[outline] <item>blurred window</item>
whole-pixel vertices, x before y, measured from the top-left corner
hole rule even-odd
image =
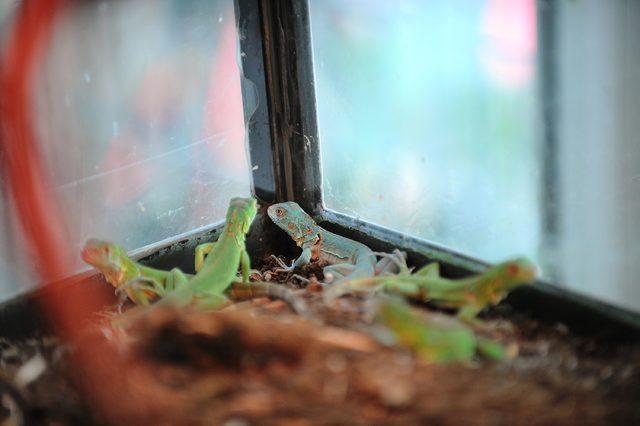
[[[34,124],[52,176],[52,184],[60,199],[69,226],[70,244],[78,254],[86,238],[95,237],[114,241],[129,249],[139,248],[224,219],[230,197],[250,194],[249,170],[244,142],[245,133],[237,56],[237,35],[232,1],[138,0],[133,2],[103,1],[69,3],[60,17],[42,59],[43,65],[35,77],[33,90]],[[4,7],[1,22],[9,21],[13,9]],[[84,266],[78,255],[78,267]]]
[[[640,51],[637,47],[639,36],[640,2],[561,1],[509,0],[401,0],[311,0],[311,20],[325,204],[328,208],[423,238],[493,263],[515,255],[527,255],[542,265],[543,277],[634,309],[640,304],[640,263],[640,119]],[[542,53],[538,42],[547,36],[551,49]],[[538,26],[541,12],[553,18]]]

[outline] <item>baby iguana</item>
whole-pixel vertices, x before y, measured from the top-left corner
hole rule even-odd
[[[169,271],[160,270],[145,266],[131,259],[127,254],[125,249],[112,242],[95,239],[88,239],[81,253],[82,260],[98,269],[104,275],[105,279],[119,291],[125,291],[129,298],[136,304],[146,305],[153,299],[161,296],[187,282],[190,276],[184,273],[179,268],[174,268]]]
[[[441,277],[439,271],[439,265],[435,263],[430,264],[413,273],[404,264],[399,274],[351,280],[329,290],[335,298],[343,294],[381,289],[424,302],[432,302],[439,306],[459,309],[459,316],[465,319],[473,319],[480,311],[489,306],[498,304],[513,288],[534,281],[537,276],[537,267],[524,257],[504,262],[490,268],[481,274],[459,279],[449,279]]]
[[[114,243],[90,238],[86,243],[82,253],[82,258],[101,272],[109,283],[113,285],[117,291],[124,291],[132,301],[139,305],[147,305],[152,301],[161,297],[180,286],[185,285],[193,275],[184,273],[176,267],[170,271],[156,269],[141,264],[133,260],[126,254],[126,250]],[[228,297],[234,300],[243,300],[261,297],[269,297],[281,299],[288,303],[294,311],[302,314],[306,312],[306,304],[302,300],[295,296],[291,289],[275,283],[258,281],[253,281],[249,283],[233,282],[225,292]],[[202,260],[196,262],[196,270],[201,270]],[[216,243],[204,243],[203,246]],[[211,249],[206,249],[203,253]]]
[[[145,266],[131,259],[123,248],[114,243],[93,239],[86,241],[82,254],[82,258],[101,272],[109,282],[119,291],[125,291],[133,303],[146,305],[153,299],[164,296],[184,286],[191,288],[193,275],[184,273],[176,267],[170,271],[160,270]],[[244,241],[245,235],[255,215],[257,204],[254,199],[233,199],[227,214],[227,223],[218,242],[202,244],[196,247],[195,267],[196,272],[200,272],[204,264],[208,265],[215,264],[213,256],[220,256],[220,247],[228,247],[227,254],[241,246],[242,250],[238,251],[240,258],[245,257],[247,271],[249,262],[244,249]],[[212,285],[201,294],[194,294],[195,299],[207,297],[212,288],[223,288],[224,294],[233,299],[243,299],[268,296],[281,299],[287,302],[296,312],[303,313],[306,309],[305,303],[295,296],[291,290],[281,285],[267,282],[247,282],[246,274],[243,282],[235,282],[239,261],[235,260],[235,268],[231,267],[234,281],[228,288],[215,280],[206,281]],[[208,277],[225,268],[223,259],[220,266],[208,267]],[[233,256],[219,257],[226,259],[234,262]],[[224,302],[225,298],[221,296],[214,299]],[[203,258],[209,253],[206,263]]]
[[[283,202],[269,207],[267,213],[274,223],[288,234],[302,250],[301,255],[293,262],[291,266],[281,265],[283,270],[290,271],[311,261],[319,260],[331,264],[322,269],[327,283],[336,283],[359,278],[366,278],[383,273],[397,272],[396,263],[389,261],[388,256],[398,256],[400,261],[404,262],[403,253],[388,254],[378,263],[375,253],[365,245],[325,230],[316,224],[314,220],[295,202]]]
[[[242,283],[249,283],[250,261],[245,245],[246,235],[257,213],[257,201],[253,198],[232,198],[226,216],[226,222],[218,240],[208,248],[209,253],[202,262],[202,266],[186,285],[180,286],[163,297],[158,303],[184,305],[194,302],[199,306],[215,308],[224,304],[227,300],[225,293],[227,289],[236,278],[239,266],[241,270]]]
[[[124,249],[113,243],[92,239],[87,242],[82,252],[82,258],[102,272],[107,280],[118,289],[124,289],[133,302],[140,304],[147,304],[152,296],[168,297],[171,301],[187,295],[199,298],[219,297],[226,300],[222,294],[236,277],[238,266],[242,265],[242,283],[248,283],[250,262],[245,249],[245,236],[257,212],[257,203],[255,199],[233,198],[228,209],[224,228],[217,242],[200,245],[196,249],[196,264],[197,274],[193,276],[184,273],[176,267],[170,271],[164,271],[145,266],[129,258]],[[206,253],[209,255],[203,260]]]
[[[411,349],[416,355],[429,362],[463,362],[470,361],[477,351],[489,359],[502,359],[506,355],[503,346],[486,338],[477,337],[471,329],[460,322],[451,318],[446,320],[436,317],[431,318],[423,317],[412,311],[411,307],[405,302],[393,300],[383,300],[378,308],[378,320],[392,332],[397,343]]]

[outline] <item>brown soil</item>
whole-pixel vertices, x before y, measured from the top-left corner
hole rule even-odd
[[[321,288],[317,283],[306,284],[288,274],[272,272],[275,263],[267,258],[261,272],[272,281],[285,282],[309,305],[305,316],[294,314],[285,302],[261,298],[237,303],[218,312],[205,313],[186,310],[154,309],[135,322],[125,335],[106,332],[110,343],[117,346],[128,356],[142,358],[145,365],[132,361],[130,371],[122,372],[133,380],[151,371],[143,383],[145,405],[123,395],[115,399],[111,419],[120,424],[216,424],[238,425],[267,424],[303,425],[310,424],[492,424],[640,424],[640,345],[614,344],[578,337],[562,324],[544,325],[511,311],[506,304],[492,310],[478,331],[506,344],[513,357],[500,363],[479,358],[468,364],[428,364],[412,356],[406,349],[383,344],[385,333],[372,319],[371,298],[343,297],[330,307],[322,303]],[[69,351],[52,337],[21,342],[0,342],[3,375],[0,389],[17,401],[19,408],[37,424],[98,424],[84,400],[71,384]],[[45,371],[22,388],[15,385],[17,372],[37,353],[47,362]],[[301,275],[322,279],[320,265],[310,265]],[[91,338],[105,335],[105,327]]]

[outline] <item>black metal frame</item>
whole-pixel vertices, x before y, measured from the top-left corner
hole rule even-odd
[[[323,227],[366,244],[375,250],[388,251],[398,247],[408,252],[410,264],[420,266],[432,261],[440,261],[444,275],[456,278],[486,268],[485,263],[427,241],[413,237],[324,208],[322,200],[321,167],[316,112],[308,0],[234,0],[243,74],[242,89],[252,171],[252,191],[262,204],[290,200],[295,201],[314,216]],[[640,340],[640,315],[544,282],[513,291],[507,300],[510,305],[541,320],[565,323],[575,332],[591,335],[605,335],[611,339]],[[192,270],[192,255],[195,244],[216,239],[222,227],[218,224],[162,242],[139,252],[136,257],[151,265],[165,268],[179,267],[186,271]],[[46,297],[45,290],[7,302],[0,306],[0,335],[26,335],[41,330],[46,321],[32,308],[35,299]],[[269,253],[293,254],[295,250],[289,239],[263,215],[259,213],[249,235],[248,246],[251,257],[255,260]],[[85,281],[97,279],[86,274],[79,278]]]
[[[271,147],[272,157],[261,155],[251,160],[258,169],[273,167],[274,196],[265,199],[259,188],[268,185],[254,176],[255,194],[260,201],[267,202],[293,200],[309,212],[320,212],[322,208],[322,198],[319,154],[308,1],[258,0],[236,0],[236,19],[238,23],[241,52],[256,52],[261,49],[263,55],[259,57],[242,56],[243,73],[245,77],[253,76],[258,80],[253,83],[243,79],[243,84],[251,87],[254,83],[263,90],[258,93],[259,101],[263,108],[268,106],[269,120],[264,120],[262,115],[250,119],[248,139],[251,153]]]

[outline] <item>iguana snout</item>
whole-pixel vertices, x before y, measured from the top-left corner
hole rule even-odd
[[[81,258],[87,263],[99,269],[103,268],[114,267],[113,254],[113,244],[105,241],[94,239],[89,239],[85,244],[85,245],[81,252]]]
[[[267,214],[275,224],[289,234],[296,241],[300,240],[305,241],[318,234],[319,229],[313,220],[297,203],[289,201],[272,205],[267,209]]]

